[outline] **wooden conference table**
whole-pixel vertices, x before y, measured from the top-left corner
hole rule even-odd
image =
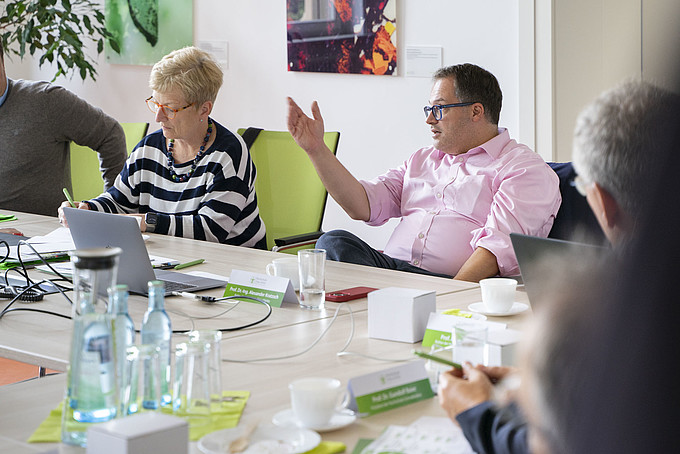
[[[367,337],[367,298],[343,305],[327,302],[325,309],[318,311],[303,310],[296,305],[284,303],[281,308],[274,308],[271,317],[261,324],[247,329],[223,333],[222,350],[223,389],[248,390],[251,394],[239,425],[252,421],[269,422],[274,414],[290,406],[287,384],[296,378],[308,376],[332,376],[346,383],[352,377],[389,368],[400,363],[381,361],[375,358],[401,360],[410,358],[412,349],[420,345],[372,339]],[[81,449],[59,444],[29,444],[25,442],[39,424],[62,399],[66,380],[64,373],[27,382],[0,387],[0,452],[85,452]],[[0,319],[0,356],[63,371],[67,369],[71,330],[70,320],[36,313],[17,312]],[[437,310],[465,307],[481,300],[478,284],[434,277],[334,262],[327,262],[326,291],[361,285],[379,288],[394,287],[434,290],[437,295]],[[187,269],[227,276],[235,269],[263,273],[267,263],[284,254],[151,234],[147,246],[151,254],[177,259],[182,262],[204,257],[204,264]],[[190,318],[214,316],[224,311],[223,305],[211,305],[182,298],[166,298],[166,308],[170,314],[174,329],[216,329],[240,326],[264,315],[264,306],[240,302],[237,308],[222,316],[192,321]],[[350,453],[359,438],[374,438],[389,424],[408,425],[423,415],[445,416],[435,398],[425,401],[362,419],[343,429],[321,434],[324,440],[345,442]],[[3,223],[2,227],[15,227],[28,236],[45,234],[60,226],[56,218],[17,213],[18,221]],[[61,295],[55,294],[38,303],[41,308],[70,315],[70,306]],[[134,323],[138,329],[147,304],[143,297],[130,296],[129,307]],[[517,316],[488,319],[508,323],[508,327],[519,328],[528,319],[526,313]],[[251,362],[231,362],[284,356],[293,356],[285,359]],[[327,332],[311,350],[298,354],[316,340],[327,327]],[[221,296],[223,288],[201,292],[206,295]],[[338,355],[348,341],[352,328],[354,333],[345,354]],[[46,278],[46,274],[31,271],[33,278]],[[173,336],[173,342],[181,342],[185,338],[179,334]],[[526,296],[520,292],[518,301],[526,301]],[[191,452],[198,452],[195,442],[191,444]]]

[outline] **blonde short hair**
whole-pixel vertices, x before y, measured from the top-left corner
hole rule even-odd
[[[196,107],[207,101],[214,102],[223,81],[223,72],[213,57],[206,52],[195,47],[186,47],[169,53],[153,66],[149,81],[149,86],[152,90],[163,93],[179,89],[183,94],[188,103],[195,103]]]

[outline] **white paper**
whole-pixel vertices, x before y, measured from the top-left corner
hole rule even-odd
[[[360,454],[376,454],[384,452],[398,452],[404,454],[473,454],[474,452],[465,437],[461,429],[448,418],[444,417],[423,417],[409,426],[390,426],[375,440],[362,450]]]
[[[442,66],[442,46],[406,46],[406,77],[432,77],[433,73]]]

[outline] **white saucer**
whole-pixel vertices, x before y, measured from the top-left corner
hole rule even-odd
[[[484,304],[480,302],[469,304],[468,309],[474,312],[490,316],[496,316],[498,317],[515,315],[525,311],[529,308],[528,304],[518,302],[514,302],[510,310],[506,312],[500,313],[494,312],[490,312],[486,310]]]
[[[341,411],[335,412],[328,424],[318,427],[313,427],[307,428],[320,433],[334,431],[352,424],[357,418],[354,412],[346,409]],[[292,409],[286,409],[275,414],[272,420],[273,424],[283,427],[290,427],[305,428],[300,421],[298,421],[293,412]]]
[[[257,427],[250,437],[250,443],[244,454],[298,454],[303,453],[315,448],[322,441],[319,434],[311,430],[279,427],[267,424],[263,424]],[[230,443],[244,433],[243,426],[216,431],[206,435],[199,440],[198,445],[199,450],[205,454],[223,454],[228,452]]]

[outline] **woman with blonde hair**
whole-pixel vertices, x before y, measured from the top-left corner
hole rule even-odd
[[[265,227],[259,215],[254,187],[256,171],[247,148],[240,135],[233,133],[212,119],[210,114],[223,80],[222,70],[209,54],[195,47],[187,47],[172,52],[161,59],[152,69],[149,83],[152,93],[145,101],[161,128],[145,137],[133,150],[113,187],[96,198],[78,204],[78,208],[133,215],[141,218],[140,227],[143,231],[265,249]],[[67,201],[61,207],[69,206]]]

